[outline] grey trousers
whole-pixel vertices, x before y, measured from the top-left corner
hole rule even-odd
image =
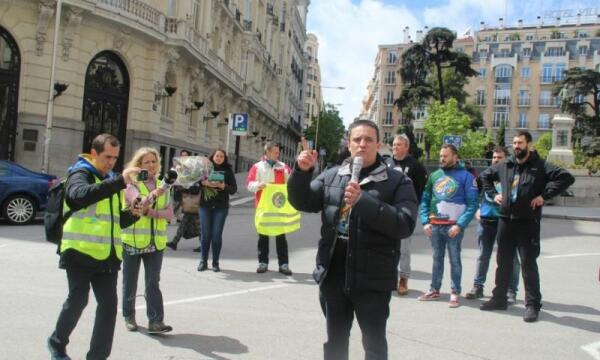
[[[400,258],[398,268],[398,273],[401,278],[410,279],[411,267],[410,263],[411,261],[411,250],[410,252],[411,237],[406,238],[401,240]]]

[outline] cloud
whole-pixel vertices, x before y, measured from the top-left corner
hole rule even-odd
[[[334,104],[342,103],[339,108],[345,124],[349,124],[353,119],[359,115],[363,98],[366,94],[366,87],[374,72],[374,61],[377,53],[378,45],[397,43],[402,40],[402,30],[406,25],[413,29],[419,28],[420,24],[416,17],[403,6],[385,4],[380,1],[370,0],[363,0],[354,5],[350,0],[313,0],[310,5],[308,17],[308,31],[314,33],[319,39],[319,59],[323,86],[343,86],[346,90],[323,89],[323,96],[325,101]]]

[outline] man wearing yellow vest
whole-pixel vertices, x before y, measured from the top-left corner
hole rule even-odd
[[[264,147],[265,155],[263,159],[252,166],[247,177],[247,187],[248,191],[255,193],[255,205],[259,211],[261,198],[264,196],[265,188],[270,184],[285,184],[289,176],[291,169],[284,163],[278,160],[280,153],[279,145],[273,142],[268,141]],[[292,271],[289,267],[288,250],[288,244],[286,238],[285,233],[290,231],[282,231],[271,234],[261,225],[260,215],[259,219],[255,219],[259,236],[258,243],[258,258],[259,264],[256,273],[264,273],[268,270],[269,254],[269,235],[275,235],[276,241],[276,245],[279,267],[279,272],[288,276],[292,275]]]
[[[140,168],[129,168],[119,176],[113,175],[112,170],[119,156],[120,144],[117,138],[109,134],[100,134],[92,141],[90,154],[81,154],[75,164],[69,168],[65,191],[64,211],[67,212],[71,207],[80,209],[72,214],[63,226],[63,236],[61,241],[59,267],[66,270],[69,290],[68,296],[59,315],[54,332],[48,339],[47,344],[53,360],[69,360],[66,349],[71,334],[88,302],[89,290],[91,285],[98,305],[90,346],[86,359],[91,360],[107,359],[111,351],[117,312],[117,276],[122,258],[121,229],[129,226],[139,219],[140,210],[134,209],[130,211],[121,210],[120,193],[138,172]]]

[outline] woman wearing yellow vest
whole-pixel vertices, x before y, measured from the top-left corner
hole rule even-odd
[[[122,309],[126,327],[130,331],[136,331],[138,327],[135,318],[135,303],[139,270],[142,261],[144,262],[145,280],[145,297],[147,305],[147,315],[149,320],[148,333],[153,334],[171,331],[172,327],[164,324],[163,300],[159,285],[164,250],[167,240],[167,224],[173,217],[173,210],[168,191],[161,187],[156,177],[161,168],[161,162],[159,154],[154,148],[144,147],[137,150],[127,167],[137,167],[148,172],[148,178],[128,185],[125,194],[125,203],[132,207],[136,206],[141,207],[143,215],[135,225],[123,230],[121,234],[123,245],[123,293],[122,297],[123,305]]]

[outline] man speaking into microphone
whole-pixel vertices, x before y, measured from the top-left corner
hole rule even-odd
[[[299,155],[287,184],[290,203],[298,210],[308,212],[321,212],[322,224],[315,268],[313,276],[319,285],[321,306],[326,318],[328,340],[324,343],[324,359],[348,359],[349,336],[355,314],[362,332],[366,360],[388,359],[386,329],[391,292],[395,290],[398,282],[397,266],[401,239],[409,237],[413,231],[417,214],[417,200],[411,180],[402,173],[388,168],[378,153],[380,146],[379,132],[376,124],[367,120],[358,120],[349,125],[348,146],[351,156],[339,166],[327,170],[313,179],[314,168],[317,161],[317,151],[308,149],[306,139],[301,140],[304,149]]]

